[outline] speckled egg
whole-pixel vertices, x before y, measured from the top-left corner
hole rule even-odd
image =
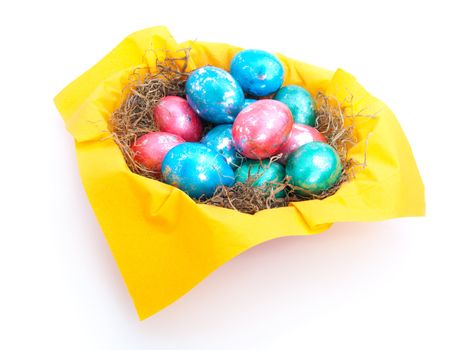
[[[185,142],[185,140],[179,136],[165,132],[150,132],[139,137],[134,143],[131,148],[134,153],[134,160],[148,169],[156,172],[160,172],[162,162],[167,152],[177,145]]]
[[[214,150],[203,144],[187,142],[172,148],[166,155],[162,163],[162,175],[163,181],[180,189],[187,193],[191,198],[199,198],[204,195],[207,198],[211,197],[214,193],[217,187],[222,185],[229,186],[233,185],[234,181],[234,173],[232,169],[228,164],[223,156]]]
[[[201,120],[185,99],[177,96],[166,96],[160,100],[154,109],[154,113],[153,113],[155,122],[161,131],[163,131],[178,135],[187,141],[193,142],[201,139],[203,128]]]
[[[243,109],[247,107],[258,100],[254,99],[248,98],[245,98],[245,101],[242,109]]]
[[[318,130],[310,126],[303,124],[294,123],[292,129],[286,142],[283,144],[278,153],[282,153],[282,156],[279,161],[283,164],[286,164],[288,157],[292,153],[301,146],[307,143],[312,142],[327,142],[325,136],[321,134]]]
[[[212,129],[202,138],[201,143],[202,143],[215,150],[226,158],[228,164],[235,169],[239,165],[240,161],[236,154],[237,153],[234,144],[232,137],[232,124],[222,124],[216,126]]]
[[[280,164],[276,162],[271,162],[268,160],[261,161],[253,160],[245,160],[242,164],[235,172],[235,181],[244,183],[251,182],[252,186],[259,187],[267,183],[272,182],[279,182],[283,180],[285,176],[285,168]],[[276,194],[276,197],[282,197],[285,195],[284,191],[280,191],[280,192]]]
[[[286,174],[291,177],[291,184],[304,190],[305,191],[296,190],[297,194],[304,195],[310,193],[317,194],[330,188],[337,183],[341,175],[342,167],[338,154],[330,145],[320,142],[312,142],[301,146],[293,153],[289,157],[286,167]]]
[[[187,80],[185,88],[187,99],[190,105],[200,117],[209,122],[217,124],[232,123],[237,115],[243,107],[244,103],[244,94],[241,87],[237,82],[227,71],[211,66],[206,66],[193,71]]]
[[[260,50],[249,49],[238,52],[231,61],[230,68],[230,72],[234,78],[238,81],[244,91],[253,96],[267,96],[277,91],[282,85],[284,78],[284,68],[278,58],[272,54],[268,52]]]
[[[292,113],[293,118],[295,123],[299,123],[314,126],[316,118],[316,109],[315,102],[312,96],[308,91],[301,87],[296,85],[289,85],[281,88],[276,94],[274,98],[275,99],[284,103],[288,106]]]
[[[240,112],[233,124],[232,134],[236,149],[243,155],[248,158],[255,159],[264,159],[277,154],[281,147],[286,141],[292,128],[293,120],[291,113],[287,106],[281,102],[269,99],[263,99],[251,104]]]

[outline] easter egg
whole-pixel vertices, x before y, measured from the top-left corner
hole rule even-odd
[[[193,71],[187,80],[185,88],[187,99],[190,105],[202,119],[215,124],[232,123],[236,116],[244,106],[244,94],[240,86],[228,72],[219,68],[210,66],[206,66]]]
[[[310,142],[327,142],[326,138],[316,129],[310,126],[303,124],[293,123],[292,129],[286,142],[283,144],[278,153],[282,153],[282,156],[279,161],[283,164],[285,164],[290,154],[303,145]]]
[[[256,99],[245,98],[245,101],[242,109],[246,108],[248,106],[257,101]]]
[[[291,177],[291,184],[306,191],[295,190],[298,194],[305,195],[309,193],[317,194],[330,188],[337,183],[341,175],[342,167],[338,154],[330,145],[320,142],[312,142],[303,145],[290,155],[286,167],[286,174]]]
[[[314,99],[308,91],[301,87],[296,85],[289,85],[281,88],[275,95],[274,99],[282,102],[288,106],[291,111],[295,123],[299,123],[314,126],[316,118],[316,108]]]
[[[255,159],[264,159],[277,154],[281,147],[286,141],[292,128],[293,120],[291,113],[287,106],[281,102],[269,99],[264,99],[256,102],[247,107],[240,112],[233,124],[232,133],[233,138],[236,149],[243,155],[248,158]]]
[[[200,143],[185,142],[172,148],[166,155],[162,163],[162,175],[163,181],[180,189],[187,193],[190,197],[199,198],[204,195],[207,198],[213,195],[217,187],[222,185],[229,186],[233,185],[234,181],[234,172],[222,155],[205,145]]]
[[[223,156],[226,160],[228,164],[234,168],[236,168],[240,161],[236,154],[236,151],[232,137],[232,124],[222,124],[216,126],[212,129],[202,138],[201,143],[202,143],[215,150]]]
[[[186,141],[198,141],[201,139],[203,127],[201,120],[185,99],[177,96],[166,96],[155,106],[153,115],[156,124],[162,132],[163,131],[178,135]]]
[[[262,161],[254,160],[245,160],[241,165],[235,172],[235,181],[245,183],[249,182],[254,187],[259,187],[272,182],[280,182],[284,179],[285,175],[285,168],[280,164],[276,162],[269,162],[269,160]],[[281,191],[275,195],[277,197],[285,197],[285,191]]]
[[[270,53],[262,50],[249,49],[240,51],[235,55],[230,64],[230,72],[234,78],[238,81],[244,91],[253,96],[266,96],[277,91],[282,85],[284,77],[284,68],[278,58]]]
[[[131,148],[134,153],[134,160],[148,169],[153,171],[160,172],[162,162],[167,152],[177,145],[185,142],[185,140],[179,136],[165,132],[159,132],[150,132],[139,137],[133,144]]]

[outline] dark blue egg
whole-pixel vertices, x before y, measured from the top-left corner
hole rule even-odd
[[[260,161],[254,160],[245,160],[235,172],[235,181],[245,183],[249,182],[254,187],[260,187],[269,183],[279,183],[285,178],[285,170],[284,166],[276,162],[270,162],[268,159]],[[285,196],[284,190],[276,193],[276,197],[280,198]],[[272,188],[275,188],[274,184]]]
[[[162,163],[162,173],[163,181],[180,189],[187,193],[191,198],[199,198],[204,195],[207,198],[211,197],[214,193],[217,187],[222,185],[227,186],[232,186],[234,182],[234,173],[231,167],[227,163],[224,157],[216,151],[201,143],[195,143],[187,142],[173,147],[166,155]]]
[[[245,92],[253,96],[267,96],[277,91],[282,85],[284,78],[284,70],[282,64],[277,57],[266,51],[249,49],[238,52],[231,61],[230,68],[231,75],[237,80]]]
[[[246,98],[242,109],[246,108],[247,107],[253,103],[257,101],[256,99]]]
[[[234,168],[235,168],[239,165],[240,161],[236,154],[236,151],[232,137],[232,124],[224,124],[216,126],[212,129],[205,135],[200,142],[215,150],[219,153],[224,156],[228,164]]]
[[[238,113],[242,110],[244,103],[244,94],[240,86],[228,72],[219,68],[210,66],[206,66],[193,71],[187,80],[185,88],[187,99],[190,105],[201,118],[209,122],[217,124],[232,123]]]
[[[295,123],[304,124],[311,126],[315,126],[316,114],[316,108],[314,99],[308,91],[301,87],[296,85],[289,85],[281,88],[275,95],[274,99],[284,103],[288,106],[292,114]]]
[[[318,194],[330,188],[336,184],[340,177],[342,172],[342,167],[339,156],[332,146],[322,142],[312,142],[303,145],[290,155],[287,161],[286,169],[286,173],[291,179],[291,184],[299,188],[295,191],[299,194],[304,195],[308,193]]]

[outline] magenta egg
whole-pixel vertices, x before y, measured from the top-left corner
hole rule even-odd
[[[314,142],[322,142],[326,143],[327,141],[324,135],[323,135],[315,128],[304,124],[294,123],[292,129],[286,142],[283,144],[278,153],[282,153],[282,157],[279,161],[283,164],[286,164],[287,159],[291,153],[292,153],[296,150],[301,146],[307,143]]]
[[[139,137],[131,147],[134,153],[134,157],[135,161],[152,171],[160,172],[162,162],[167,152],[175,146],[186,141],[179,136],[170,133],[158,131],[159,132],[150,132]]]
[[[154,119],[156,124],[160,130],[180,136],[186,141],[195,142],[200,140],[202,136],[203,125],[199,117],[184,98],[176,96],[166,96],[160,100],[154,109]]]
[[[236,149],[243,155],[248,158],[255,159],[265,159],[278,153],[281,147],[286,141],[292,128],[293,122],[293,117],[288,107],[284,103],[274,100],[268,99],[264,99],[253,103],[241,111],[237,116],[233,124],[232,135]]]

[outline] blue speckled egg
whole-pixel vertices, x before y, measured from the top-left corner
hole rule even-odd
[[[230,72],[234,78],[238,81],[244,91],[253,96],[266,96],[277,91],[282,85],[284,78],[284,69],[281,63],[277,57],[266,51],[249,49],[238,52],[231,61],[230,68]]]
[[[186,82],[185,90],[188,102],[190,105],[202,119],[215,124],[232,123],[238,113],[242,110],[244,103],[244,94],[240,86],[228,72],[219,68],[208,66],[204,66],[192,72]]]
[[[328,144],[320,142],[311,142],[300,147],[293,153],[289,156],[286,167],[286,174],[291,177],[291,184],[305,190],[305,191],[296,190],[297,194],[305,195],[309,193],[317,194],[330,188],[338,182],[342,172],[342,166],[337,152]]]
[[[245,98],[245,101],[242,109],[243,109],[247,107],[258,100],[254,99],[248,98]]]
[[[306,125],[315,126],[316,114],[316,109],[315,102],[313,98],[309,92],[303,88],[299,86],[293,85],[289,85],[281,88],[275,95],[274,99],[282,102],[287,105],[292,113],[293,118],[295,123],[306,124]]]
[[[180,189],[187,193],[191,198],[199,198],[203,195],[207,198],[211,197],[214,193],[217,187],[222,185],[229,186],[233,185],[234,181],[234,173],[231,167],[227,163],[224,157],[214,150],[203,144],[187,142],[173,147],[166,155],[162,163],[162,175],[163,181]]]
[[[215,150],[225,157],[229,165],[235,168],[239,165],[240,161],[236,154],[236,151],[232,137],[232,124],[222,124],[216,126],[212,129],[205,135],[200,142]]]
[[[236,170],[235,175],[235,181],[245,183],[248,181],[253,181],[252,186],[259,187],[269,182],[279,182],[283,180],[285,176],[285,168],[280,164],[276,162],[272,162],[270,163],[268,159],[262,161],[252,160],[245,160],[240,167]],[[285,195],[284,191],[280,191],[280,192],[276,194],[276,197],[284,197]]]

